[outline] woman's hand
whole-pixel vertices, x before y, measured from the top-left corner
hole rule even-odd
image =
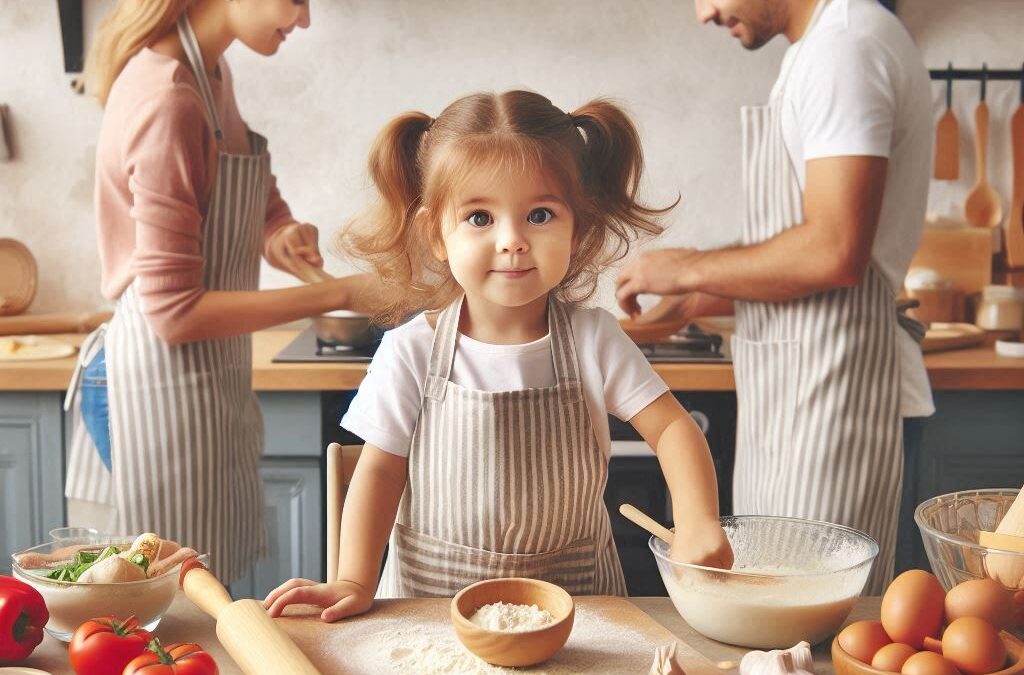
[[[733,552],[727,536],[717,520],[693,524],[684,528],[677,527],[669,555],[675,561],[727,570],[732,568],[734,560]]]
[[[274,232],[267,244],[266,256],[270,264],[303,280],[308,281],[303,275],[303,270],[307,267],[321,268],[324,262],[318,246],[318,229],[311,224],[292,222],[281,227]]]
[[[372,607],[374,596],[372,592],[360,584],[345,579],[329,583],[319,583],[307,579],[295,578],[284,583],[269,593],[263,604],[272,618],[280,616],[286,606],[294,604],[309,604],[324,608],[320,618],[325,622],[333,622],[346,617],[358,615],[366,612]]]

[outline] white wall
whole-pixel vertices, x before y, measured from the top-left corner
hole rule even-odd
[[[251,126],[270,137],[275,171],[296,215],[320,226],[327,237],[367,200],[364,160],[373,135],[391,115],[413,108],[434,114],[458,95],[480,89],[532,88],[568,110],[595,96],[611,96],[629,107],[643,134],[648,163],[647,196],[658,203],[684,196],[659,245],[717,246],[737,239],[741,214],[739,106],[760,102],[767,96],[785,46],[780,40],[757,53],[744,52],[721,28],[698,26],[686,0],[579,0],[559,4],[545,1],[415,0],[319,0],[312,3],[313,27],[293,34],[277,56],[267,60],[237,46],[229,50],[241,107]],[[101,111],[93,101],[71,93],[63,68],[56,3],[39,0],[1,0],[0,5],[0,101],[11,107],[16,160],[0,164],[0,236],[14,236],[30,246],[40,264],[40,290],[31,312],[90,310],[104,303],[97,290],[99,277],[92,212],[92,166]],[[1022,56],[1013,27],[1024,25],[1024,3],[1010,0],[900,0],[900,13],[920,43],[930,66],[938,67],[950,59],[963,66],[1019,67]],[[993,177],[1007,196],[1009,155],[1005,141],[1007,120],[1017,99],[1015,86],[992,84]],[[965,134],[961,185],[936,187],[933,207],[942,213],[955,212],[974,176],[968,123],[974,102],[971,85],[958,85],[956,99]],[[85,0],[90,24],[113,4],[111,0]],[[265,287],[293,283],[284,275],[268,269],[262,274]],[[612,307],[609,273],[598,302]],[[350,268],[347,263],[333,258],[327,268],[338,274]],[[935,86],[937,112],[942,107],[943,88]]]

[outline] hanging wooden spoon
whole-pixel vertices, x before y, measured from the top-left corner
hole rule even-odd
[[[989,111],[985,98],[987,79],[983,74],[981,101],[975,111],[977,180],[967,199],[965,206],[966,220],[975,227],[995,227],[1002,221],[1002,205],[998,194],[987,180],[987,149],[989,125]]]
[[[1022,72],[1020,86],[1020,104],[1011,120],[1011,137],[1013,164],[1013,186],[1011,202],[1011,210],[1008,218],[1006,235],[1007,261],[1010,267],[1019,268],[1024,267],[1024,66]]]
[[[950,74],[946,83],[946,111],[940,119],[936,131],[934,173],[934,178],[940,180],[957,180],[959,176],[960,131],[958,121],[951,107],[952,99],[952,65],[950,62],[949,69]]]

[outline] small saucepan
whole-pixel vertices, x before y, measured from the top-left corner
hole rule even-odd
[[[346,310],[334,310],[312,318],[314,332],[319,339],[325,343],[356,348],[363,348],[374,344],[380,340],[383,331],[377,326],[373,325],[368,315]],[[308,283],[316,283],[336,279],[321,268],[305,265],[301,271],[300,277]]]

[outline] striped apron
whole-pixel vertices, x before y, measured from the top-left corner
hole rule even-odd
[[[250,334],[170,346],[158,337],[147,322],[137,280],[121,295],[105,336],[110,409],[111,471],[103,465],[80,419],[76,416],[66,490],[68,499],[103,503],[113,508],[117,531],[132,534],[151,531],[209,554],[214,571],[222,581],[230,582],[242,576],[266,548],[262,483],[258,472],[263,445],[263,421],[252,386],[252,351]],[[220,123],[195,36],[183,13],[177,25],[219,144],[216,174],[202,228],[203,284],[208,291],[256,290],[258,286],[270,167],[265,138],[250,132],[251,155],[233,155],[225,152]]]
[[[482,579],[517,576],[548,580],[576,595],[626,595],[625,584],[603,498],[608,472],[607,461],[596,442],[583,392],[567,307],[551,299],[547,309],[556,384],[552,387],[500,392],[471,390],[450,381],[462,304],[461,299],[440,313],[432,345],[422,410],[411,442],[406,489],[402,497],[378,594],[382,597],[449,597],[465,586]]]
[[[881,544],[865,593],[880,594],[892,578],[902,475],[902,429],[899,411],[900,380],[896,334],[898,326],[894,291],[873,263],[860,286],[835,289],[792,300],[772,303],[736,302],[737,327],[732,346],[738,401],[738,423],[734,486],[734,511],[738,514],[790,516],[839,523],[867,532]],[[787,70],[768,105],[742,109],[746,216],[742,240],[745,246],[765,241],[804,221],[801,189],[783,140],[781,120]],[[812,28],[825,2],[820,2],[807,32]]]

